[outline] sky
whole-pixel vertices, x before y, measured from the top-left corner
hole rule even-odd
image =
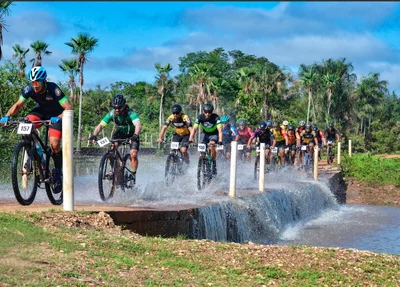
[[[86,33],[98,39],[98,45],[89,56],[89,61],[84,68],[85,80],[84,89],[93,88],[98,84],[103,88],[117,81],[124,81],[134,83],[138,81],[154,82],[156,74],[155,63],[165,64],[170,63],[174,69],[170,73],[172,77],[179,73],[179,58],[191,52],[204,51],[209,52],[221,46],[225,51],[237,50],[260,57],[265,57],[281,67],[297,73],[300,64],[312,64],[329,58],[338,59],[345,58],[352,63],[359,79],[371,72],[380,73],[381,79],[389,82],[389,89],[400,95],[400,2],[30,2],[14,2],[10,8],[11,12],[5,19],[8,31],[3,32],[3,54],[5,60],[11,60],[13,54],[12,45],[18,44],[27,49],[34,41],[40,40],[49,44],[50,56],[44,55],[42,61],[52,81],[66,81],[67,77],[58,67],[62,59],[72,58],[71,48],[64,44],[80,33]],[[29,60],[34,57],[32,50],[27,56]],[[32,65],[27,61],[28,68]]]

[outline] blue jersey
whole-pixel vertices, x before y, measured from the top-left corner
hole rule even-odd
[[[224,128],[222,128],[223,138],[223,144],[231,143],[236,136],[238,136],[238,135],[237,131],[235,127],[229,124]]]

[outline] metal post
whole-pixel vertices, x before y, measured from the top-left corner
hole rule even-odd
[[[231,159],[230,178],[230,182],[229,197],[234,198],[236,197],[236,184],[237,164],[237,147],[238,143],[236,141],[232,141],[231,144]]]
[[[315,146],[314,149],[314,179],[317,180],[318,180],[318,146]]]
[[[338,142],[337,149],[338,147],[337,156],[337,164],[340,165],[341,161],[341,142]]]
[[[73,169],[73,146],[74,142],[73,135],[73,110],[66,110],[63,112],[62,127],[62,142],[63,164],[63,206],[64,210],[73,211],[74,209],[74,192]]]
[[[259,171],[259,191],[262,192],[264,191],[265,183],[265,143],[260,143],[260,159],[259,164],[260,162]]]
[[[349,157],[352,157],[352,142],[353,141],[349,140]]]

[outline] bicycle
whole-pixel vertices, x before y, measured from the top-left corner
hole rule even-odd
[[[48,120],[30,121],[26,118],[22,118],[17,121],[9,121],[5,128],[13,129],[18,126],[17,133],[22,137],[15,147],[13,152],[11,166],[11,177],[14,194],[18,202],[22,205],[28,205],[32,204],[36,196],[38,188],[44,188],[40,185],[44,183],[45,189],[50,202],[54,205],[60,205],[63,201],[63,190],[57,190],[56,185],[57,185],[54,161],[50,147],[48,146],[50,121]],[[38,130],[34,125],[39,124],[45,126],[45,139],[43,142],[40,137]]]
[[[103,155],[100,161],[98,176],[98,183],[100,198],[104,201],[111,199],[114,195],[116,186],[120,186],[123,191],[134,188],[136,179],[132,174],[130,161],[131,161],[129,150],[130,148],[127,149],[127,145],[130,147],[129,139],[113,139],[109,148]],[[109,144],[110,142],[106,136],[96,142],[102,147]],[[115,146],[113,142],[118,142],[122,147],[121,153]]]
[[[165,168],[165,179],[166,185],[169,185],[173,183],[177,177],[183,174],[183,162],[184,160],[183,155],[180,149],[183,145],[179,142],[171,142],[170,148],[170,152],[167,158]],[[163,141],[164,145],[167,142]]]
[[[332,164],[335,157],[334,153],[333,152],[333,142],[332,140],[328,140],[327,143],[327,162],[328,164]]]
[[[198,190],[200,190],[206,186],[208,184],[209,184],[213,176],[213,161],[209,148],[209,144],[199,143],[198,145],[197,143],[198,150],[200,153],[199,162],[198,160],[197,181],[197,186]]]
[[[292,151],[297,151],[296,146],[297,145],[289,145],[289,146],[285,148],[285,162],[286,166],[293,166],[295,161],[296,153],[292,158]]]
[[[304,168],[307,176],[310,176],[314,171],[314,154],[315,153],[311,152],[311,147],[308,145],[302,145],[301,150],[302,148],[303,153],[304,163]],[[314,149],[313,147],[312,152]]]

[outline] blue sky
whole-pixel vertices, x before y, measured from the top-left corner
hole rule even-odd
[[[26,49],[35,40],[45,41],[53,53],[43,57],[43,65],[47,70],[50,78],[55,81],[68,79],[58,67],[62,59],[72,58],[70,47],[64,44],[81,32],[85,32],[99,39],[98,46],[89,57],[90,62],[85,66],[85,88],[92,88],[99,84],[104,87],[117,81],[137,82],[142,80],[153,83],[156,72],[154,63],[158,62],[162,65],[169,63],[173,65],[172,76],[178,73],[178,58],[190,52],[209,51],[221,46],[225,51],[240,50],[248,54],[265,57],[279,66],[289,68],[296,74],[300,63],[309,64],[330,58],[338,59],[344,57],[352,63],[358,76],[365,75],[369,72],[379,72],[383,80],[389,81],[389,89],[400,93],[400,3],[391,2],[219,2],[13,2],[10,15],[5,18],[9,30],[4,33],[3,53],[5,59],[12,59],[12,45],[19,44]],[[34,57],[30,51],[28,59]]]

